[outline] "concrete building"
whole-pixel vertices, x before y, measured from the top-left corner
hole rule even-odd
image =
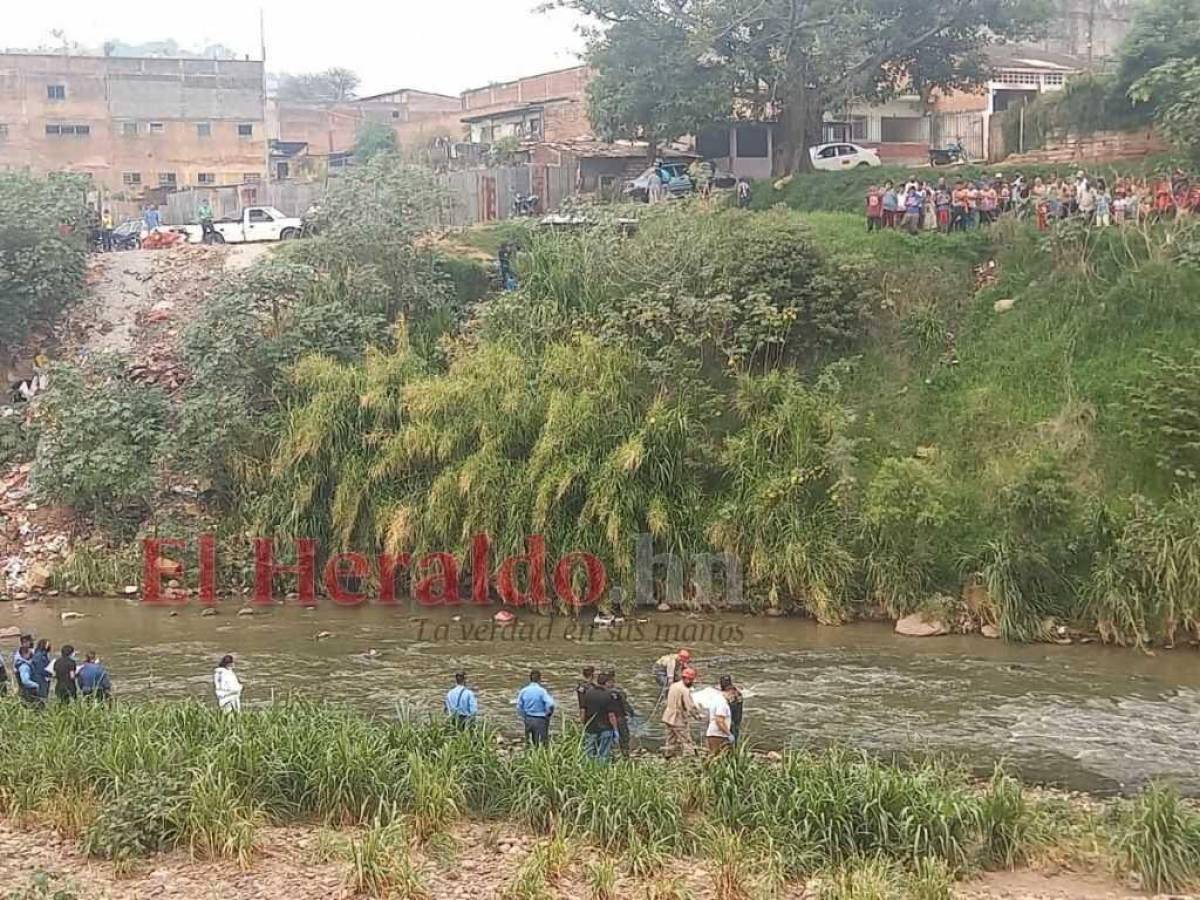
[[[990,128],[993,115],[1032,99],[1042,92],[1061,90],[1069,76],[1083,70],[1084,64],[1074,57],[1030,45],[1005,44],[990,46],[986,52],[991,71],[989,78],[977,91],[935,95],[927,103],[917,94],[901,95],[883,104],[850,104],[839,114],[827,113],[823,127],[824,142],[846,141],[876,148],[884,162],[905,162],[926,161],[929,147],[961,142],[973,159],[988,159],[991,149]]]
[[[469,140],[473,143],[490,143],[512,136],[523,141],[569,141],[590,139],[592,131],[586,108],[586,88],[591,76],[587,66],[577,66],[465,91],[461,96],[461,120],[469,130]]]
[[[99,190],[118,200],[138,201],[190,185],[256,184],[266,175],[267,141],[264,116],[263,63],[256,61],[213,59],[175,59],[19,54],[0,54],[0,168],[29,170],[35,172],[68,171],[88,173]]]

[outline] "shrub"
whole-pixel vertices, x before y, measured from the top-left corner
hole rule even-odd
[[[111,516],[132,510],[140,514],[148,502],[156,480],[155,465],[166,430],[168,409],[166,398],[160,389],[130,381],[115,360],[103,360],[85,370],[64,366],[52,368],[50,387],[40,401],[41,433],[32,477],[36,495],[44,501],[68,505],[83,511]]]
[[[1120,810],[1112,829],[1111,841],[1124,871],[1137,875],[1142,888],[1158,893],[1184,891],[1200,882],[1200,813],[1181,799],[1174,788],[1155,782]]]
[[[111,860],[121,866],[126,866],[135,859],[173,848],[183,833],[183,823],[187,804],[185,783],[181,777],[169,777],[164,773],[138,773],[120,785],[102,802],[98,816],[85,833],[83,844],[84,850],[89,855]]]

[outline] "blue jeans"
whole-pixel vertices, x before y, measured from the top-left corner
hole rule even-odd
[[[617,738],[617,733],[611,730],[598,733],[585,733],[585,751],[588,757],[595,760],[606,762],[610,759],[612,748]]]

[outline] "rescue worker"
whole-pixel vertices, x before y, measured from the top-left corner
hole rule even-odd
[[[226,654],[221,660],[218,666],[214,671],[214,689],[219,708],[223,711],[231,713],[241,712],[240,699],[243,691],[243,687],[233,670],[234,662],[233,656]]]
[[[445,700],[445,710],[457,727],[465,728],[475,721],[478,711],[478,705],[475,693],[466,686],[466,672],[460,671],[454,674],[455,685],[447,694]]]
[[[518,694],[516,700],[517,711],[524,724],[526,742],[532,746],[543,746],[548,743],[550,720],[556,707],[554,699],[540,683],[541,675],[540,670],[531,670],[528,683]]]
[[[691,696],[691,687],[696,677],[696,671],[690,668],[686,668],[682,671],[681,680],[674,682],[667,691],[666,706],[661,720],[667,729],[667,740],[663,755],[668,759],[676,755],[689,755],[695,751],[690,729],[690,721],[705,718],[703,713],[698,707]]]
[[[681,671],[691,660],[690,652],[684,648],[674,653],[666,654],[656,660],[653,666],[653,674],[660,688],[660,692],[666,691],[671,684],[679,680]]]
[[[76,674],[76,680],[80,693],[85,699],[90,697],[100,700],[107,700],[111,695],[112,688],[111,681],[107,672],[99,660],[96,653],[89,651],[86,655],[85,661]]]

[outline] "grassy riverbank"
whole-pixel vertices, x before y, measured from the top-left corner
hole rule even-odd
[[[356,887],[373,896],[420,896],[420,873],[410,862],[412,848],[437,846],[468,820],[506,823],[549,840],[518,870],[509,897],[539,897],[577,854],[563,842],[594,847],[584,855],[604,867],[648,878],[682,855],[712,868],[728,887],[713,897],[774,896],[786,886],[818,877],[828,898],[874,897],[853,886],[879,878],[912,897],[946,897],[952,880],[983,870],[1013,868],[1038,859],[1057,858],[1113,871],[1156,889],[1181,889],[1200,876],[1200,812],[1164,787],[1153,787],[1131,800],[1099,805],[1030,791],[1002,771],[984,784],[945,764],[885,762],[837,750],[820,753],[790,752],[775,760],[737,753],[714,763],[634,761],[601,768],[585,759],[577,740],[561,739],[546,750],[509,754],[486,728],[462,734],[442,723],[389,722],[329,706],[287,702],[233,718],[193,703],[72,707],[35,714],[14,703],[0,704],[0,810],[9,817],[51,826],[81,841],[85,851],[126,869],[159,852],[182,847],[198,858],[229,858],[249,866],[258,852],[263,827],[303,823],[355,829],[326,843],[329,854],[345,859]]]

